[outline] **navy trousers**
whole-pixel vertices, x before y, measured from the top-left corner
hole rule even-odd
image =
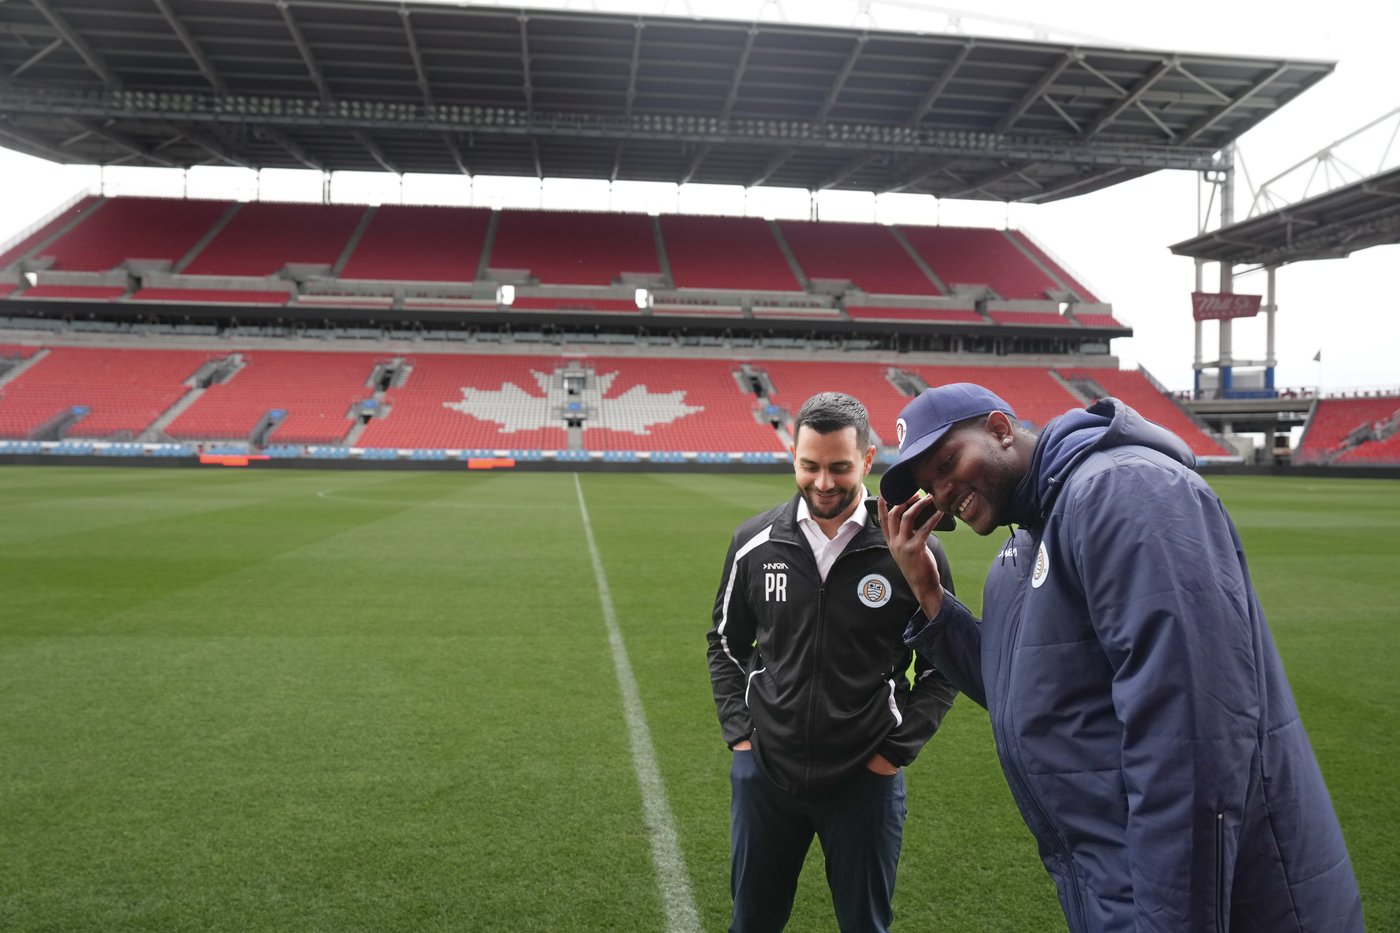
[[[879,776],[862,768],[841,784],[831,796],[815,801],[799,799],[778,787],[761,771],[751,751],[734,752],[731,770],[731,890],[733,898],[731,933],[778,933],[790,917],[800,870],[814,834],[821,842],[835,913],[842,933],[884,933],[892,922],[892,901],[906,809],[903,771],[891,776]]]

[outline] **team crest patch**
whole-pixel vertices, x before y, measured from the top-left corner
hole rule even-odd
[[[1048,553],[1042,540],[1037,550],[1032,576],[1032,588],[1040,588],[1044,583],[1048,575]]]
[[[905,419],[899,418],[896,424],[896,432],[897,446],[901,451],[904,446],[907,430],[907,425]]]
[[[889,580],[881,574],[869,574],[858,583],[858,597],[865,606],[872,608],[877,608],[887,603],[892,595],[892,588]]]

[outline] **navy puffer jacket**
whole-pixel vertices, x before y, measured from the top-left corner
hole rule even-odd
[[[1337,819],[1252,584],[1237,531],[1212,489],[1192,470],[1193,456],[1179,439],[1113,398],[1051,421],[1037,442],[1030,471],[1017,492],[1013,519],[1019,525],[988,574],[981,622],[950,595],[933,621],[916,613],[905,639],[989,711],[1002,767],[1075,933],[1219,931],[1266,933],[1349,933],[1365,929],[1358,889]]]

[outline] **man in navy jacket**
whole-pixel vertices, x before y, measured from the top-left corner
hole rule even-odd
[[[905,639],[989,712],[999,757],[1010,788],[1054,881],[1069,927],[1075,933],[1217,931],[1351,933],[1365,929],[1359,893],[1340,827],[1250,579],[1238,534],[1217,496],[1193,470],[1194,457],[1178,438],[1111,397],[1052,420],[1038,437],[1019,425],[1010,406],[981,385],[955,384],[929,389],[904,408],[898,427],[900,458],[881,480],[881,520],[894,556],[920,603]],[[991,567],[980,621],[943,588],[925,549],[930,512],[954,514],[981,536],[1013,522],[1018,526]]]

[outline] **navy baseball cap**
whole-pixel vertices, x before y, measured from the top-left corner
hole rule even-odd
[[[899,455],[895,463],[887,469],[880,481],[880,493],[891,506],[905,502],[918,491],[918,485],[912,474],[912,463],[941,440],[952,426],[964,420],[1000,411],[1015,419],[1015,414],[1011,406],[994,393],[980,385],[969,383],[954,383],[927,389],[905,406],[896,424]]]

